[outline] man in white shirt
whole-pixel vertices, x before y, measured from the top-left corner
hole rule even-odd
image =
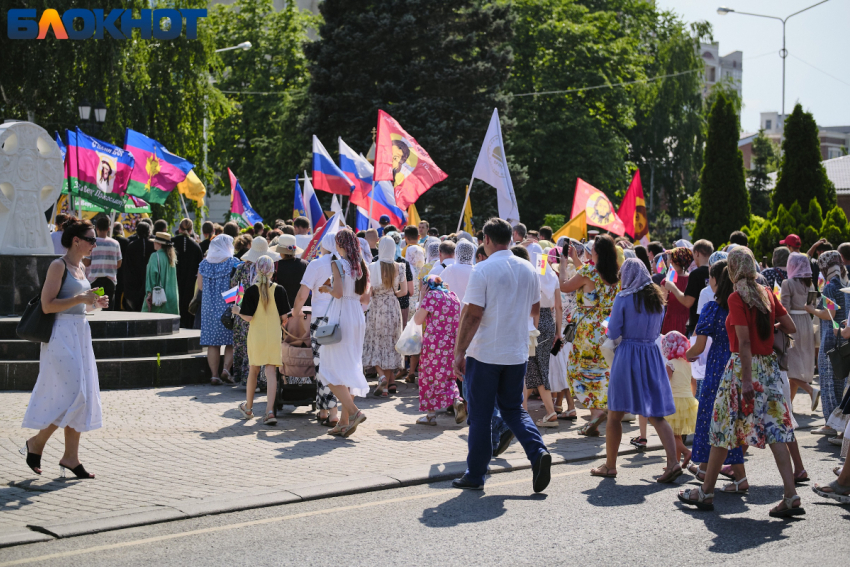
[[[526,322],[530,313],[537,325],[540,306],[540,283],[531,264],[515,256],[509,249],[512,233],[511,226],[503,219],[493,218],[484,225],[484,246],[488,256],[487,261],[475,266],[467,286],[455,350],[454,373],[464,380],[469,408],[469,422],[467,472],[460,478],[453,481],[454,488],[482,490],[488,463],[492,457],[491,420],[497,401],[502,418],[523,447],[532,466],[534,492],[545,490],[550,480],[551,456],[531,418],[522,406],[524,381],[528,356],[529,337]]]
[[[428,275],[441,275],[444,270],[449,266],[455,263],[455,252],[456,246],[454,242],[450,240],[447,240],[439,244],[439,257],[440,261],[433,266]]]
[[[338,421],[338,401],[329,388],[321,378],[320,367],[320,351],[319,346],[314,337],[316,329],[327,322],[326,314],[332,298],[330,294],[318,291],[320,287],[331,282],[332,274],[331,264],[336,250],[335,239],[339,228],[334,229],[328,229],[322,238],[321,245],[324,255],[310,262],[303,275],[300,288],[293,304],[292,315],[297,320],[303,318],[302,309],[312,292],[310,333],[318,388],[316,401],[320,420],[327,420],[327,425],[335,425]]]
[[[311,226],[308,218],[301,216],[294,220],[293,225],[296,241],[296,247],[306,250],[309,244],[312,239],[312,235],[309,234]]]
[[[68,251],[61,243],[63,232],[62,228],[67,219],[66,214],[58,213],[55,218],[56,224],[56,230],[51,233],[51,237],[54,249],[54,253],[58,255],[63,255]]]

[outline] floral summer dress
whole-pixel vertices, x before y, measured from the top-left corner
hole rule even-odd
[[[445,292],[432,290],[424,295],[421,307],[428,311],[421,354],[419,384],[420,411],[434,412],[449,407],[460,395],[452,370],[455,343],[460,319],[461,304],[454,292]]]
[[[610,315],[614,300],[619,290],[619,284],[613,286],[605,285],[594,266],[586,265],[579,270],[578,274],[589,278],[594,285],[593,292],[585,292],[582,287],[576,292],[577,312],[574,319],[578,321],[573,348],[569,360],[569,379],[572,395],[588,409],[606,409],[609,377],[609,367],[600,350],[601,345],[607,339],[607,329],[602,324]]]

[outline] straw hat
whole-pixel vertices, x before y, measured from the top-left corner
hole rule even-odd
[[[154,238],[150,239],[151,243],[152,242],[158,243],[164,246],[174,246],[171,238],[171,234],[167,232],[156,232]]]
[[[273,251],[270,251],[268,243],[264,237],[260,236],[253,237],[253,239],[250,250],[243,255],[241,259],[246,262],[255,262],[262,256],[268,256],[274,261],[280,260],[280,255]]]
[[[287,234],[283,234],[278,239],[276,250],[277,253],[286,256],[299,256],[303,253],[303,249],[299,248],[296,244],[296,240],[295,236]]]

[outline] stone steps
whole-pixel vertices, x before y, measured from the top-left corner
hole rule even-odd
[[[163,357],[140,357],[97,360],[100,389],[123,389],[161,387],[169,387],[210,382],[210,374],[205,354],[186,354]],[[36,361],[0,361],[0,391],[11,390],[32,390],[36,382],[40,362]]]
[[[150,337],[136,337],[120,339],[94,338],[92,342],[94,354],[97,360],[119,358],[150,357],[175,355],[199,353],[201,351],[199,331],[180,329],[175,334]],[[5,340],[0,342],[0,361],[38,361],[40,353],[40,344],[21,340]]]
[[[87,316],[93,339],[92,344],[98,369],[99,382],[102,389],[119,389],[175,386],[208,382],[210,372],[200,344],[200,331],[179,328],[179,317],[171,315],[123,312],[99,312]],[[0,317],[0,390],[30,390],[36,384],[39,368],[40,344],[19,340],[15,333],[19,317]]]

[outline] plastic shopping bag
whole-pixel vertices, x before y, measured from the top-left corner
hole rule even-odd
[[[422,326],[415,324],[413,319],[411,318],[401,335],[395,346],[397,352],[404,356],[419,355],[422,347]]]
[[[572,343],[565,343],[559,352],[557,356],[550,355],[549,378],[550,388],[553,393],[559,392],[568,388],[567,375],[569,363],[569,355],[573,347]]]
[[[614,352],[619,345],[622,339],[620,338],[613,340],[607,338],[600,347],[600,350],[610,369],[613,364]]]

